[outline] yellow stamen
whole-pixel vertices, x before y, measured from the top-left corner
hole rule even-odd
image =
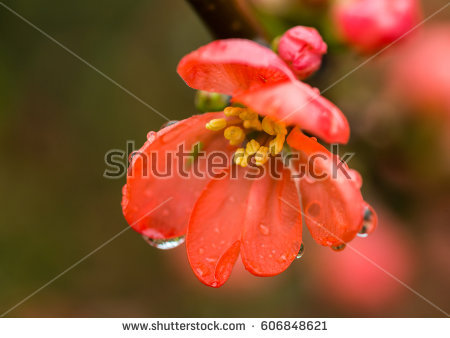
[[[259,166],[261,166],[265,164],[268,160],[269,156],[269,148],[264,146],[261,146],[258,150],[255,155],[255,164]]]
[[[280,134],[285,135],[287,134],[287,130],[284,123],[275,121],[269,117],[266,116],[263,120],[262,123],[262,127],[265,132],[270,135],[275,135]]]
[[[234,162],[238,165],[245,167],[248,165],[248,159],[249,155],[245,152],[244,148],[238,148],[235,153],[234,156]]]
[[[236,126],[231,126],[227,128],[226,128],[224,132],[224,137],[230,141],[230,145],[238,145],[243,142],[245,138],[245,134],[243,130],[240,127]]]
[[[255,139],[253,139],[249,141],[246,146],[246,152],[248,155],[252,155],[256,153],[260,147],[259,141],[258,143]]]
[[[221,130],[227,126],[227,122],[224,118],[220,118],[218,119],[213,119],[209,121],[206,125],[206,129],[214,131],[218,131]]]
[[[272,140],[271,140],[269,144],[270,152],[271,155],[274,156],[278,154],[282,151],[285,139],[285,135],[279,134],[277,134],[275,138]]]
[[[262,130],[262,126],[261,123],[257,117],[256,119],[250,120],[244,120],[243,123],[244,128],[250,129],[248,128],[251,128],[260,131]]]
[[[262,128],[267,134],[271,135],[275,135],[275,132],[273,124],[274,121],[268,117],[266,115],[262,121]]]
[[[246,108],[237,107],[233,107],[229,106],[231,107],[226,107],[224,110],[224,114],[227,116],[239,116],[245,109]]]
[[[254,112],[247,109],[248,110],[244,110],[239,114],[239,118],[243,120],[254,120],[258,118],[258,114]]]
[[[276,134],[286,135],[287,134],[287,130],[285,124],[282,122],[274,122],[274,130]]]

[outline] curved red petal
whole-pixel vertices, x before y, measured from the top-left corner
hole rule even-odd
[[[273,179],[269,174],[265,174],[262,178],[254,181],[249,194],[248,205],[248,210],[242,235],[241,257],[246,269],[256,276],[271,276],[276,275],[287,269],[299,252],[302,240],[302,228],[299,195],[295,184],[291,179],[289,170],[283,167],[281,161],[276,161],[280,168],[278,172],[282,173],[281,179]]]
[[[346,165],[342,165],[339,158],[335,156],[313,139],[304,134],[296,127],[290,134],[287,139],[288,144],[293,148],[297,149],[300,154],[300,164],[308,165],[306,172],[310,173],[299,180],[305,222],[313,237],[320,244],[326,246],[336,246],[352,240],[362,227],[365,205],[360,190],[360,177],[351,172]]]
[[[227,39],[225,40],[216,40],[194,51],[182,58],[178,65],[177,72],[189,86],[196,89],[232,95],[245,90],[267,84],[295,78],[292,72],[289,68],[273,51],[254,42],[242,39]]]
[[[223,113],[210,113],[202,115],[198,115],[179,122],[156,133],[149,133],[150,137],[140,150],[134,154],[128,171],[127,182],[123,189],[122,207],[124,215],[129,225],[135,230],[150,238],[163,239],[181,236],[185,234],[190,213],[197,198],[210,179],[207,175],[192,175],[192,169],[197,168],[200,173],[205,173],[204,169],[206,156],[197,157],[197,163],[184,170],[179,170],[179,165],[185,164],[189,160],[187,155],[180,161],[180,156],[176,155],[179,146],[183,145],[186,154],[191,152],[194,146],[200,142],[204,146],[201,150],[208,154],[209,151],[218,149],[231,152],[227,145],[227,141],[221,134],[206,130],[205,125],[210,119],[223,117]]]
[[[230,174],[225,178],[218,180],[212,179],[199,198],[193,209],[189,223],[186,239],[186,245],[189,261],[195,274],[200,281],[209,286],[218,287],[224,284],[229,277],[235,262],[239,255],[242,227],[245,221],[248,199],[248,192],[252,182],[242,178],[244,170],[238,170],[240,177],[231,179]]]
[[[270,116],[277,120],[283,121],[288,124],[294,124],[324,140],[329,143],[347,143],[350,135],[350,129],[347,120],[341,111],[332,103],[321,95],[319,91],[304,83],[299,81],[287,81],[270,85],[247,91],[233,97],[233,101],[241,103],[249,107],[260,114]]]

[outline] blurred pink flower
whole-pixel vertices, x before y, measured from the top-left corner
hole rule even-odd
[[[278,55],[285,61],[300,80],[307,78],[320,68],[323,55],[327,53],[327,46],[316,29],[309,27],[301,26],[297,26],[288,30],[281,38],[278,47]]]
[[[347,43],[355,47],[359,51],[363,53],[373,53],[399,38],[410,30],[418,23],[421,16],[421,10],[418,0],[336,0],[333,6],[333,15],[336,27],[340,35]]]
[[[348,247],[338,254],[330,251],[318,250],[314,254],[314,261],[312,274],[313,282],[315,286],[314,290],[322,296],[327,302],[331,302],[351,311],[360,311],[373,312],[387,309],[398,301],[406,289],[391,277],[356,252],[356,250],[405,283],[410,284],[413,275],[414,261],[413,248],[408,235],[390,216],[383,212],[379,214],[381,226],[367,238],[356,240],[346,246]]]
[[[388,73],[391,86],[390,87],[391,91],[400,98],[402,102],[428,114],[432,112],[445,113],[446,117],[450,117],[450,65],[449,61],[450,49],[450,24],[440,24],[424,28],[421,33],[417,35],[395,54],[391,69]]]

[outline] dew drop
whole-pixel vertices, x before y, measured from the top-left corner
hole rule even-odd
[[[140,152],[138,151],[134,151],[129,155],[128,160],[128,161],[131,165],[132,159],[133,161],[134,156],[138,155]]]
[[[147,139],[149,142],[153,142],[155,140],[156,136],[157,133],[154,131],[149,131],[147,134]]]
[[[304,252],[304,244],[302,243],[298,253],[297,254],[296,259],[299,259],[303,256]]]
[[[346,248],[346,244],[344,243],[334,246],[331,246],[331,249],[335,251],[341,251],[345,249]]]
[[[199,276],[202,277],[205,273],[201,268],[197,268],[196,271]]]
[[[357,235],[359,237],[364,238],[368,237],[368,235],[374,231],[377,225],[378,220],[375,212],[371,206],[366,203],[364,207],[364,210],[363,221],[361,229]]]
[[[160,130],[175,124],[179,122],[178,120],[171,120],[165,123],[161,126]]]
[[[261,233],[261,234],[265,235],[269,235],[269,231],[270,232],[268,227],[265,225],[264,224],[260,224],[259,226],[259,230]]]
[[[312,217],[316,218],[320,215],[321,211],[321,205],[316,201],[311,201],[313,202],[309,203],[306,209],[307,214],[311,216]]]
[[[203,248],[199,248],[198,252],[199,252],[200,255],[203,255],[204,253],[204,249]]]
[[[185,240],[185,236],[176,237],[168,239],[155,239],[144,236],[143,235],[144,240],[150,245],[159,249],[163,250],[167,250],[175,248],[182,244]]]

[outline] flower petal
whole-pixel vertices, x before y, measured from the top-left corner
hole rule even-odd
[[[233,151],[227,146],[227,142],[221,133],[216,133],[205,129],[205,125],[210,119],[223,117],[223,113],[209,113],[201,115],[194,116],[163,129],[156,133],[149,133],[149,139],[133,157],[129,168],[126,185],[124,186],[122,204],[123,213],[129,225],[135,230],[150,238],[163,239],[181,236],[185,234],[190,213],[197,198],[210,179],[205,173],[206,156],[201,156],[197,158],[196,164],[182,170],[178,168],[193,158],[187,155],[199,143],[203,145],[202,151],[207,154],[212,150]],[[179,145],[183,145],[183,152],[187,154],[180,162],[180,156],[176,155]],[[196,167],[202,175],[193,175],[193,171]]]
[[[252,181],[243,179],[243,170],[237,170],[239,177],[234,179],[230,178],[230,174],[225,178],[217,180],[213,179],[207,186],[199,198],[193,209],[189,223],[186,240],[186,245],[189,261],[194,272],[200,281],[209,286],[216,287],[223,285],[230,275],[235,262],[239,255],[241,234],[247,208],[248,194]]]
[[[279,274],[287,268],[296,257],[300,249],[302,240],[302,228],[300,206],[298,191],[291,178],[289,170],[283,167],[281,161],[271,160],[279,166],[277,172],[281,173],[281,179],[274,179],[267,173],[260,179],[254,181],[248,198],[248,210],[242,235],[241,257],[246,269],[256,276],[271,276]]]
[[[296,127],[290,134],[287,139],[288,144],[299,151],[301,164],[308,164],[308,175],[300,179],[300,188],[305,221],[314,239],[320,244],[326,246],[336,246],[352,240],[362,227],[365,205],[360,190],[360,177],[348,169],[347,164],[341,165],[340,159],[332,154],[315,140],[305,135]]]
[[[321,95],[319,91],[304,83],[299,81],[285,81],[285,82],[268,85],[239,94],[233,97],[233,101],[241,103],[249,107],[261,115],[266,115],[289,124],[294,124],[330,143],[346,143],[349,138],[350,130],[347,120],[341,111],[332,103]]]
[[[295,77],[289,68],[273,51],[254,42],[242,39],[228,39],[224,40],[216,40],[192,52],[184,57],[178,65],[177,72],[189,86],[196,89],[225,94],[229,95],[233,95],[239,92],[260,86],[264,84],[277,82],[289,79],[295,79]]]

